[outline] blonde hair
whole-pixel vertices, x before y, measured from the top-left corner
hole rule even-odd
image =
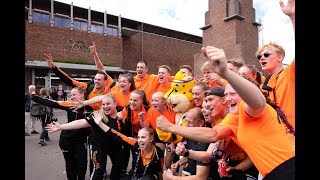
[[[276,53],[284,57],[283,58],[285,57],[285,51],[283,47],[277,43],[275,42],[269,42],[269,43],[264,45],[257,50],[255,54],[257,56],[261,54],[265,49],[274,48]]]
[[[229,59],[228,58],[227,63],[230,63],[235,66],[239,68],[245,64],[244,60],[241,58],[231,58],[233,59]]]
[[[201,67],[202,74],[203,73],[206,71],[212,70],[213,69],[211,63],[210,65],[209,61],[206,61]]]
[[[98,111],[100,114],[102,118],[102,120],[106,125],[108,122],[108,118],[105,114],[103,109],[102,106],[101,106]],[[111,99],[115,104],[116,102],[115,98],[112,94],[108,93],[110,94],[105,94],[103,98],[104,99],[108,98]],[[118,116],[117,114],[117,118],[119,118]]]
[[[41,88],[40,91],[40,95],[45,96],[43,95],[48,95],[48,89],[46,88]]]

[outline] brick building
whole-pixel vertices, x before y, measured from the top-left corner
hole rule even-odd
[[[249,64],[254,64],[261,72],[261,67],[259,63],[256,58],[255,53],[258,48],[258,28],[261,24],[255,21],[255,10],[253,7],[253,0],[208,0],[208,10],[205,14],[205,25],[201,28],[203,31],[203,46],[215,46],[224,49],[228,59],[235,58],[242,58],[245,62]],[[200,56],[195,56],[195,61],[201,63],[195,63],[194,66],[195,72],[200,72],[200,67],[206,61]]]
[[[246,63],[255,64],[258,69],[261,69],[254,54],[258,47],[258,29],[259,23],[255,22],[255,13],[252,0],[208,0],[209,9],[205,14],[205,20],[203,29],[203,38],[201,37],[133,20],[101,12],[83,8],[51,0],[25,0],[25,90],[29,84],[34,84],[38,87],[56,87],[63,83],[49,70],[47,63],[42,59],[43,53],[51,53],[57,65],[74,78],[80,81],[86,81],[94,77],[96,70],[93,58],[88,48],[95,41],[100,58],[105,65],[105,69],[113,78],[117,78],[118,74],[126,70],[134,74],[137,62],[143,60],[147,62],[149,67],[149,73],[157,73],[157,66],[164,64],[169,65],[172,69],[172,76],[179,70],[180,65],[187,64],[194,68],[194,75],[202,76],[199,68],[205,61],[200,52],[202,46],[212,45],[224,49],[228,58],[242,57]]]
[[[193,67],[194,58],[194,54],[198,53],[202,46],[202,38],[197,36],[176,31],[128,19],[118,16],[111,15],[104,12],[100,12],[75,6],[51,0],[25,0],[25,89],[30,84],[36,84],[37,87],[57,87],[61,82],[49,69],[47,64],[42,58],[44,53],[51,53],[57,65],[74,78],[80,81],[82,80],[86,81],[94,76],[96,72],[93,58],[88,47],[95,42],[99,56],[111,77],[116,78],[119,73],[128,70],[134,74],[137,62],[143,60],[147,62],[149,67],[149,73],[157,73],[157,67],[164,64],[169,65],[172,69],[173,76],[182,64],[187,64]]]

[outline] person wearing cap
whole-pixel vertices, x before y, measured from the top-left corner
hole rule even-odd
[[[284,124],[279,122],[277,111],[269,104],[264,95],[260,90],[258,86],[232,71],[227,68],[227,61],[224,50],[212,46],[202,47],[203,56],[207,57],[214,71],[229,82],[226,86],[224,93],[226,101],[228,105],[230,113],[238,116],[238,118],[226,118],[219,124],[212,128],[200,127],[189,127],[177,126],[169,122],[164,118],[157,118],[157,128],[184,136],[184,137],[206,143],[211,142],[216,142],[230,135],[233,140],[239,144],[248,155],[265,180],[274,179],[290,180],[295,179],[295,136],[286,128]]]

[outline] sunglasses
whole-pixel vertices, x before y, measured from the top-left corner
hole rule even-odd
[[[270,56],[268,55],[272,55],[268,52],[263,53],[262,55],[258,55],[257,58],[259,61],[262,57],[262,56],[266,57],[266,58]]]

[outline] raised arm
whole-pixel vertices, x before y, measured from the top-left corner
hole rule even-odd
[[[295,32],[295,0],[288,0],[287,5],[284,5],[284,4],[283,0],[280,0],[279,3],[282,10],[284,14],[286,14],[290,19],[292,23],[294,32]]]
[[[244,107],[246,112],[252,117],[259,117],[265,109],[266,104],[266,100],[264,96],[258,87],[251,82],[232,71],[227,68],[227,61],[224,50],[211,46],[201,48],[203,53],[208,59],[213,70],[217,73],[223,78],[228,81],[228,82],[237,93],[242,99],[245,103]]]
[[[96,46],[94,41],[92,44],[93,45],[89,47],[89,48],[91,52],[94,57],[94,59],[96,66],[98,70],[99,71],[106,72],[103,64],[100,59],[96,50]]]
[[[112,138],[116,141],[120,143],[124,143],[123,142],[132,146],[138,146],[137,141],[137,139],[129,137],[128,137],[113,129],[109,127],[109,126],[102,122],[102,117],[99,111],[94,111],[93,114],[93,118],[96,124],[105,132],[107,136],[112,136]]]
[[[232,131],[229,127],[220,125],[216,125],[214,128],[204,127],[189,127],[177,125],[173,124],[167,120],[164,116],[160,115],[156,120],[157,128],[163,131],[168,131],[174,134],[180,135],[188,139],[190,139],[204,143],[211,143],[228,136],[232,135]]]
[[[90,99],[82,101],[83,100],[75,99],[71,99],[73,100],[69,106],[69,107],[77,109],[82,107],[85,106],[97,103],[102,101],[102,100],[105,95],[99,95],[97,96],[96,96]]]
[[[61,125],[57,122],[52,122],[52,123],[47,125],[45,128],[48,132],[55,132],[61,130],[71,130],[84,128],[91,127],[91,125],[84,119],[78,119],[65,124],[61,124]]]
[[[77,81],[72,78],[63,71],[57,66],[53,63],[53,58],[51,54],[49,52],[48,54],[44,54],[43,59],[47,61],[48,65],[57,76],[64,82],[69,86],[73,87],[80,86],[84,87],[86,89],[87,87],[87,83]]]

